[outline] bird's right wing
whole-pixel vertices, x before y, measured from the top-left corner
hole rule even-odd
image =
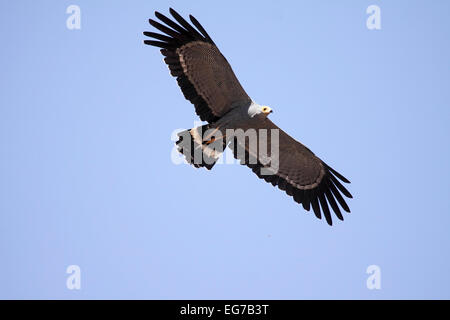
[[[171,74],[175,77],[186,98],[195,105],[196,112],[203,121],[214,122],[232,108],[238,105],[250,104],[251,100],[240,84],[227,60],[221,53],[205,30],[194,17],[190,15],[190,20],[197,30],[174,10],[169,10],[176,22],[158,12],[154,12],[156,16],[164,25],[150,18],[149,23],[164,34],[144,32],[146,36],[154,38],[160,41],[147,40],[143,43],[162,48],[161,53],[165,56],[164,60],[170,69]]]
[[[247,126],[241,126],[243,131],[250,129],[254,130],[257,142],[251,147],[250,139],[235,139],[231,147],[236,158],[249,167],[260,178],[284,191],[298,203],[302,204],[303,208],[308,211],[312,208],[316,216],[320,219],[323,213],[328,224],[332,225],[332,221],[329,204],[338,218],[344,220],[337,202],[345,211],[351,212],[342,195],[352,198],[350,193],[339,180],[346,183],[351,183],[347,179],[326,164],[305,146],[291,137],[277,126],[271,120],[267,119],[250,121]],[[266,146],[265,154],[273,159],[271,163],[263,161],[260,150],[262,145]],[[278,146],[276,149],[271,130],[278,130]],[[278,159],[274,159],[274,151],[278,153]],[[278,163],[276,167],[272,166],[274,162]],[[262,136],[264,129],[266,133]],[[266,168],[266,172],[261,171]]]

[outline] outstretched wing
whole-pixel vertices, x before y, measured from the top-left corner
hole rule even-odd
[[[172,75],[177,78],[178,83],[186,99],[195,105],[196,112],[203,121],[214,122],[234,106],[249,104],[251,100],[242,87],[229,64],[205,30],[195,18],[190,15],[190,20],[197,30],[174,10],[171,7],[170,12],[176,22],[158,12],[154,14],[164,25],[150,18],[149,23],[164,34],[144,31],[144,35],[158,40],[145,40],[143,43],[162,48],[161,53],[165,56],[164,61],[168,66]]]
[[[329,207],[330,205],[338,219],[344,220],[338,203],[343,210],[351,212],[342,195],[352,199],[351,193],[340,182],[351,183],[346,178],[326,164],[306,147],[284,132],[267,118],[248,122],[248,128],[242,128],[244,131],[248,129],[255,129],[258,145],[252,148],[249,140],[235,138],[232,147],[235,157],[252,169],[260,178],[284,191],[298,203],[302,204],[304,209],[308,211],[312,208],[317,218],[321,219],[323,213],[328,224],[333,225]],[[267,153],[269,157],[274,156],[274,152],[270,152],[276,143],[272,140],[271,130],[278,130],[278,166],[278,170],[269,175],[265,175],[260,169],[265,168],[268,172],[273,163],[269,163],[260,156]],[[260,145],[266,145],[267,149],[263,153],[259,152]],[[260,129],[267,129],[263,137]],[[261,139],[266,139],[267,143],[265,141],[261,142]]]

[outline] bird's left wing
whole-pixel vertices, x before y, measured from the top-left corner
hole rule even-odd
[[[156,16],[164,25],[150,18],[149,23],[164,34],[144,31],[144,35],[158,40],[145,40],[143,43],[162,48],[161,53],[165,56],[164,60],[170,69],[171,75],[175,77],[186,98],[195,105],[196,112],[203,121],[214,122],[235,106],[250,104],[251,100],[240,84],[231,67],[200,23],[191,15],[190,19],[195,28],[174,10],[169,10],[175,21],[158,12],[154,12]]]
[[[344,220],[338,202],[344,211],[351,212],[342,195],[352,199],[351,193],[340,182],[351,183],[346,178],[326,164],[306,147],[287,134],[267,118],[250,121],[247,128],[242,126],[243,132],[253,128],[257,138],[257,144],[251,147],[250,139],[235,139],[231,147],[236,158],[249,167],[260,178],[284,191],[298,203],[302,204],[304,209],[308,211],[312,208],[317,218],[321,219],[322,212],[328,224],[332,225],[332,221],[329,204],[339,219]],[[272,130],[278,131],[278,143],[273,139]],[[272,157],[272,163],[267,163],[266,153],[268,158]],[[260,149],[264,144],[265,148],[263,154]],[[277,152],[278,162],[274,157]],[[276,160],[277,166],[273,165]],[[273,145],[278,144],[278,148]],[[265,173],[261,169],[266,169]],[[262,135],[263,130],[266,134]]]

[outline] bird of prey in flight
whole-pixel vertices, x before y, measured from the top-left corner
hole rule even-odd
[[[328,224],[332,225],[331,207],[338,219],[343,220],[341,209],[351,212],[343,196],[353,198],[341,182],[350,183],[347,179],[320,159],[311,151],[275,125],[267,116],[273,111],[267,106],[262,106],[254,102],[247,94],[239,82],[228,62],[201,24],[193,16],[189,16],[191,23],[187,21],[174,10],[170,9],[172,19],[158,12],[154,14],[161,22],[152,19],[148,22],[162,33],[144,32],[144,35],[154,39],[143,41],[148,45],[159,47],[172,76],[176,78],[185,98],[194,104],[196,113],[206,125],[179,133],[178,150],[185,155],[187,161],[196,167],[211,169],[225,147],[230,146],[235,157],[250,168],[260,178],[284,191],[308,211],[311,207],[316,217],[320,219],[324,216]],[[250,147],[251,135],[237,140],[237,134],[232,136],[227,132],[236,132],[240,129],[245,132],[252,130],[256,133],[257,149]],[[269,161],[275,157],[261,156],[261,143],[264,139],[266,151],[276,144],[277,159],[273,161],[276,165]],[[196,161],[194,154],[200,150],[201,161]],[[263,134],[264,130],[277,132],[277,135]],[[205,131],[210,133],[202,135]]]

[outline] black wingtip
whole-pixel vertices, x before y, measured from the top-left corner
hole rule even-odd
[[[157,11],[155,11],[155,17],[161,20],[164,15]]]
[[[193,15],[189,15],[190,20],[194,25],[200,32],[210,43],[214,44],[214,42],[204,28],[199,22]]]
[[[169,11],[171,15],[175,15],[173,14],[178,15],[179,15],[178,12],[171,7],[169,7]]]
[[[341,205],[345,212],[346,211],[347,213],[351,213],[351,211],[348,205],[345,203],[345,206],[342,206],[342,203]]]
[[[332,181],[337,188],[348,198],[353,198],[353,197],[349,191],[341,184],[333,174],[331,174],[329,175],[330,181]]]
[[[351,182],[341,174],[325,163],[324,163],[326,168],[333,174],[342,181],[346,183],[350,184]]]

